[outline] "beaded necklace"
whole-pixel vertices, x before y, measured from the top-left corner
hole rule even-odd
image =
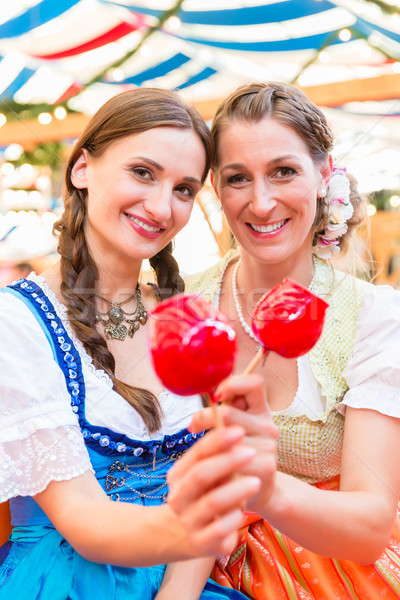
[[[98,310],[95,316],[95,320],[103,325],[105,329],[105,335],[107,339],[118,339],[122,341],[128,336],[132,337],[142,324],[144,326],[147,321],[147,313],[143,303],[139,283],[137,283],[134,294],[122,302],[113,302],[106,299],[99,295],[97,297],[111,306],[105,314]],[[129,313],[120,308],[132,299],[136,297],[136,309]],[[121,322],[124,321],[129,325],[129,328]]]
[[[245,319],[240,305],[238,297],[237,282],[237,275],[239,267],[241,263],[241,258],[240,258],[235,266],[232,277],[232,290],[236,313],[240,323],[243,329],[247,335],[259,345],[260,343],[258,339]],[[310,283],[308,287],[309,291],[313,291],[315,282],[316,264],[316,259],[314,255],[312,255],[313,263],[313,275]]]

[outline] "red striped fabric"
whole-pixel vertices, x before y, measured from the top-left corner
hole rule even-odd
[[[214,568],[213,577],[218,583],[227,587],[238,589],[249,598],[256,600],[376,600],[381,597],[387,600],[400,600],[400,504],[390,543],[378,561],[370,565],[363,565],[347,560],[336,560],[310,552],[273,528],[265,521],[253,513],[247,513],[240,534],[238,547],[231,556],[218,559]],[[337,489],[338,478],[317,486],[326,489]]]
[[[77,46],[53,53],[49,54],[32,54],[34,57],[48,60],[59,59],[74,56],[100,47],[106,44],[113,42],[140,28],[143,24],[144,19],[138,15],[136,24],[133,23],[123,22],[97,37]]]

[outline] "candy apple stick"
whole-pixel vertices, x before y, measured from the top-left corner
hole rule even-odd
[[[206,401],[207,407],[211,407],[213,415],[215,426],[216,428],[221,427],[223,426],[223,422],[220,414],[217,409],[217,405],[213,400],[210,393],[206,392],[206,393],[202,394]]]
[[[261,361],[266,359],[269,353],[269,351],[264,349],[263,347],[262,347],[257,350],[257,352],[248,364],[246,368],[244,369],[243,374],[246,375],[252,373]]]

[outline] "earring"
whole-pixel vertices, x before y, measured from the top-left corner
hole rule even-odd
[[[319,198],[323,198],[325,197],[327,193],[326,189],[323,188],[323,189],[319,191],[318,196]]]

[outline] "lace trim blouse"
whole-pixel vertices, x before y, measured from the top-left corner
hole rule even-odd
[[[113,452],[133,451],[136,456],[146,452],[154,454],[161,445],[178,450],[189,444],[192,437],[186,430],[193,413],[201,408],[201,399],[197,396],[183,399],[164,391],[159,397],[163,415],[162,428],[150,436],[140,415],[118,394],[112,389],[112,382],[105,372],[95,368],[90,357],[74,334],[67,320],[67,308],[60,303],[41,277],[31,274],[28,280],[44,293],[53,306],[52,324],[58,322],[73,343],[74,350],[62,336],[60,345],[65,351],[64,357],[73,360],[71,352],[75,351],[81,363],[82,384],[85,408],[83,422],[88,424],[88,429],[82,429],[82,417],[77,406],[71,406],[71,389],[67,389],[67,380],[53,356],[53,350],[41,325],[23,300],[8,292],[0,293],[1,332],[0,339],[0,371],[2,375],[0,383],[0,502],[17,495],[33,495],[41,491],[53,480],[69,479],[92,469],[84,438],[89,436],[106,451]],[[73,362],[69,362],[70,386],[78,386]],[[101,433],[92,433],[97,429]],[[180,433],[186,434],[180,439]]]

